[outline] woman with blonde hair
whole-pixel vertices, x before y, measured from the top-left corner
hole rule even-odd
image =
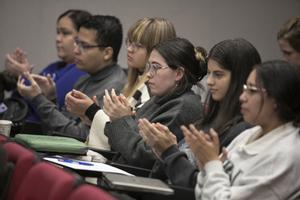
[[[282,25],[277,34],[277,38],[279,46],[286,61],[292,64],[298,65],[299,67],[300,63],[300,16],[296,16],[291,18]]]
[[[150,98],[148,89],[144,83],[146,82],[148,78],[144,73],[144,69],[152,49],[156,44],[176,37],[175,28],[171,22],[163,18],[152,18],[144,17],[146,18],[140,19],[131,26],[128,31],[126,40],[128,72],[128,81],[122,92],[134,110],[140,106]],[[102,109],[98,106],[96,101],[94,101],[81,92],[74,90],[66,95],[67,108],[69,112],[79,116],[87,122],[91,124],[90,132],[86,142],[88,146],[98,148],[109,150],[110,147],[104,134],[104,126],[109,119]]]

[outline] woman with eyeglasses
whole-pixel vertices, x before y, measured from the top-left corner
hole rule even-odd
[[[191,89],[192,85],[199,81],[206,73],[206,68],[205,55],[201,52],[195,52],[195,48],[188,40],[180,38],[177,38],[157,44],[153,49],[148,60],[146,71],[148,78],[147,85],[149,88],[151,96],[150,100],[137,110],[132,110],[123,95],[117,96],[113,90],[110,94],[107,90],[104,99],[104,105],[103,110],[109,116],[110,122],[106,124],[104,132],[112,149],[118,153],[112,161],[120,163],[151,169],[156,159],[155,152],[153,152],[149,146],[145,144],[142,137],[139,133],[138,122],[139,119],[146,118],[153,123],[161,123],[168,127],[174,134],[174,140],[181,140],[183,137],[180,127],[181,124],[189,124],[194,122],[202,117],[202,107],[200,99]]]
[[[67,92],[68,92],[72,89],[74,84],[81,76],[86,74],[86,73],[76,68],[74,61],[74,40],[78,33],[80,25],[91,15],[87,11],[81,10],[67,10],[58,17],[56,27],[56,45],[57,55],[60,60],[50,64],[42,70],[39,74],[32,74],[33,78],[37,81],[47,98],[57,103],[60,110],[64,105],[64,98]],[[31,72],[33,66],[28,61],[26,54],[21,48],[17,48],[14,53],[6,55],[6,68],[10,73],[14,74],[16,78],[24,72],[28,71]],[[32,112],[28,115],[27,120],[34,121],[39,121],[37,116],[34,112],[34,108],[32,108]]]
[[[153,46],[168,39],[175,38],[176,36],[175,28],[171,22],[163,18],[150,18],[146,17],[141,19],[140,19],[131,26],[128,31],[126,41],[128,72],[128,80],[122,92],[127,99],[132,108],[135,109],[142,106],[150,98],[147,86],[145,84],[148,78],[146,73],[144,73],[146,64]],[[91,124],[90,132],[86,142],[88,146],[103,149],[109,150],[110,146],[108,143],[107,138],[104,134],[104,127],[109,118],[95,102],[84,94],[78,91],[74,90],[66,95],[66,98],[68,111],[84,119],[86,123]]]
[[[203,118],[195,123],[197,128],[208,135],[211,128],[217,131],[220,142],[220,147],[219,151],[221,151],[222,147],[226,147],[234,138],[244,130],[251,126],[243,120],[240,111],[239,96],[242,92],[243,88],[243,84],[246,80],[254,65],[259,64],[261,61],[259,54],[253,45],[244,39],[228,39],[218,43],[211,49],[207,58],[208,62],[207,84],[209,92],[205,102],[203,113]],[[142,119],[139,123],[140,132],[144,139],[152,148],[156,152],[160,159],[155,165],[152,170],[152,176],[161,179],[169,179],[172,184],[187,187],[194,188],[198,172],[197,165],[197,161],[184,140],[182,140],[178,143],[173,138],[172,130],[167,127],[157,123],[151,123],[146,119]]]
[[[196,130],[194,126],[182,127],[185,139],[198,161],[200,170],[196,186],[196,199],[206,200],[211,199],[263,199],[267,200],[282,199],[299,199],[300,195],[300,156],[299,152],[300,138],[300,78],[299,69],[291,65],[284,61],[269,61],[255,66],[248,78],[243,91],[240,97],[241,107],[241,112],[245,121],[255,126],[243,132],[229,145],[227,156],[223,156],[223,160],[219,158],[219,140],[215,131],[211,130],[209,135],[207,136],[201,131]]]

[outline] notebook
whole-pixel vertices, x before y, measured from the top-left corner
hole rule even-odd
[[[27,134],[17,134],[15,137],[16,142],[22,143],[23,144],[37,151],[42,152],[51,152],[71,154],[78,154],[82,155],[86,154],[86,153],[88,149],[86,145],[84,143],[72,138],[60,136],[37,135]]]
[[[128,176],[119,174],[111,173],[104,173],[102,174],[104,182],[106,182],[111,189],[116,190],[128,191],[141,192],[157,193],[166,195],[170,195],[174,194],[174,190],[171,188],[166,184],[160,180],[151,178],[132,176]]]

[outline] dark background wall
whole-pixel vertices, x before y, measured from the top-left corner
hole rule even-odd
[[[57,16],[68,9],[73,8],[85,9],[95,14],[106,14],[115,15],[120,18],[124,28],[124,33],[126,33],[129,26],[138,19],[146,16],[151,17],[155,16],[164,17],[173,22],[177,30],[179,36],[187,38],[196,45],[201,45],[209,50],[214,44],[224,39],[231,38],[242,37],[248,40],[254,44],[262,55],[263,60],[281,58],[281,54],[276,42],[276,34],[278,29],[289,17],[293,16],[300,15],[300,0],[253,0],[249,1],[243,0],[133,0],[0,0],[0,63],[4,63],[4,57],[5,53],[12,51],[17,47],[21,47],[27,51],[31,63],[36,66],[35,71],[38,71],[47,64],[57,59],[55,47],[55,25]],[[119,59],[122,66],[126,67],[126,52],[123,45]],[[0,64],[0,69],[4,69],[4,65]]]

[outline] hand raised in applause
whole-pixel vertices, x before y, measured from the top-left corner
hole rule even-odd
[[[68,93],[67,94],[65,97],[65,104],[68,111],[73,114],[83,119],[87,120],[88,119],[84,117],[85,115],[86,110],[94,103],[98,104],[96,98],[96,96],[92,97],[94,98],[92,99],[80,91],[74,89]]]
[[[50,75],[44,76],[36,74],[31,74],[32,78],[34,79],[41,89],[43,94],[50,100],[54,100],[56,97],[56,85],[54,81]]]
[[[132,111],[132,107],[131,106],[124,95],[123,94],[117,95],[116,94],[114,89],[113,88],[110,94],[109,93],[106,89],[105,91],[105,94],[103,98],[103,110],[109,117],[111,122],[126,116],[130,116],[135,114],[135,111]]]
[[[219,160],[219,141],[218,134],[212,129],[209,130],[209,134],[206,134],[202,131],[198,131],[195,127],[194,125],[189,125],[189,127],[183,126],[181,126],[181,128],[185,137],[185,141],[189,146],[197,159],[201,168],[208,162],[214,160]]]
[[[168,129],[168,127],[163,125],[159,123],[150,123],[147,119],[143,118],[145,119],[140,119],[138,124],[139,130],[140,135],[141,135],[146,143],[152,148],[153,152],[155,152],[158,157],[160,157],[162,153],[166,150],[171,146],[177,144],[177,140],[175,135]]]
[[[31,72],[33,68],[33,65],[30,64],[27,57],[26,53],[21,49],[20,48],[16,48],[16,50],[12,53],[10,53],[6,54],[5,59],[5,67],[8,72],[16,77],[23,74],[23,72]]]
[[[17,88],[19,93],[24,97],[30,99],[32,99],[42,93],[41,89],[34,79],[33,79],[32,75],[28,72],[24,72],[23,74],[24,78],[21,76],[19,76],[17,84]],[[25,78],[28,80],[30,84],[31,85],[26,85],[25,83]]]

